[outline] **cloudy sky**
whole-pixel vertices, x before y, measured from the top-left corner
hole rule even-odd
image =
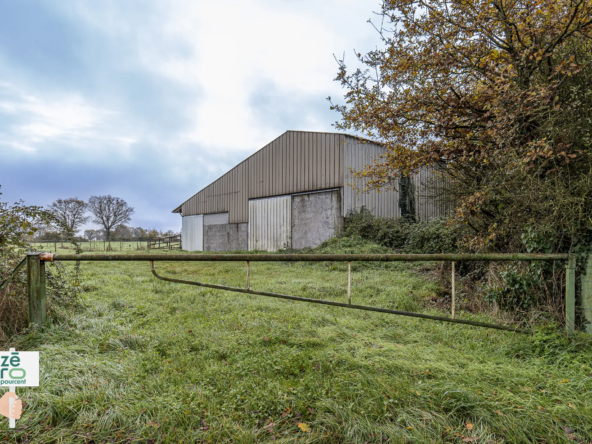
[[[25,200],[28,205],[47,205],[58,198],[111,194],[123,198],[137,210],[130,225],[180,231],[180,217],[170,213],[176,206],[286,130],[330,131],[338,115],[330,110],[326,97],[340,98],[344,93],[334,79],[338,68],[333,55],[353,63],[353,51],[366,52],[378,43],[376,32],[367,21],[379,7],[379,0],[183,0],[43,1],[30,0],[0,2],[0,182],[3,201]]]

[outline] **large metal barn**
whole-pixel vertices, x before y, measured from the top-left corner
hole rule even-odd
[[[352,172],[362,170],[367,165],[374,163],[385,150],[380,144],[344,134],[292,131],[287,131],[173,210],[182,216],[182,244],[184,250],[193,251],[276,250],[286,248],[315,247],[336,234],[343,226],[344,217],[350,212],[365,208],[376,216],[400,218],[399,191],[363,192],[365,183],[354,177]],[[419,193],[430,175],[426,170],[411,179],[415,185],[415,210],[417,220],[427,220],[444,214],[447,208],[443,201],[426,198]]]

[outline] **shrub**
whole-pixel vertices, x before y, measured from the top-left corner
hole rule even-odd
[[[434,219],[428,222],[419,222],[411,225],[411,229],[408,236],[406,244],[403,250],[407,253],[422,253],[426,254],[435,253],[454,253],[458,251],[457,244],[458,230],[450,227],[446,223],[444,219]]]
[[[537,265],[531,264],[524,266],[513,264],[508,264],[504,270],[499,273],[501,280],[501,285],[486,288],[485,296],[485,300],[498,303],[501,309],[515,311],[524,311],[533,307],[539,298],[541,292],[540,283],[540,275],[538,274]]]
[[[565,274],[563,268],[549,262],[539,262],[523,263],[516,262],[501,265],[495,284],[487,286],[485,290],[485,299],[491,302],[495,302],[503,309],[514,311],[526,311],[536,307],[545,306],[545,311],[557,314],[562,311]],[[535,230],[531,225],[526,225],[520,237],[523,251],[530,253],[552,253],[554,240],[552,232],[541,230]]]
[[[358,212],[350,213],[345,219],[344,237],[358,236],[366,240],[370,240],[388,248],[397,250],[402,253],[428,254],[433,253],[453,253],[458,251],[457,240],[459,238],[458,229],[448,226],[444,219],[434,219],[428,222],[416,222],[408,218],[390,218],[374,217],[365,207]]]
[[[4,202],[0,202],[0,283],[4,282],[27,253],[35,250],[27,243],[26,238],[33,235],[37,230],[36,225],[48,225],[52,220],[50,214],[35,206],[25,206],[21,201],[11,206]],[[0,291],[0,341],[5,341],[14,335],[23,332],[28,326],[28,309],[26,276],[22,271],[11,278],[10,282]],[[55,263],[47,267],[47,307],[49,315],[55,319],[63,318],[69,309],[78,303],[77,281],[78,266],[71,273],[60,264]]]
[[[354,235],[346,237],[334,237],[324,242],[314,249],[309,249],[309,251],[319,254],[384,254],[389,252],[389,248],[378,244],[371,240],[365,239],[357,235]]]

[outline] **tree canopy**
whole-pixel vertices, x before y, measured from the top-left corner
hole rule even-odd
[[[82,225],[88,221],[90,217],[85,215],[87,207],[87,203],[75,197],[74,198],[58,199],[51,204],[48,209],[53,215],[59,228],[68,232],[68,233],[75,234]]]
[[[592,105],[592,45],[592,0],[384,0],[380,14],[383,24],[377,28],[382,46],[366,54],[356,54],[364,69],[349,70],[344,60],[340,61],[337,79],[345,89],[345,103],[332,105],[342,116],[337,128],[357,131],[386,143],[385,161],[372,166],[360,174],[369,178],[370,187],[397,186],[399,177],[409,176],[425,166],[448,175],[456,205],[454,220],[470,228],[474,234],[467,241],[469,248],[481,250],[510,249],[528,225],[539,231],[555,233],[554,249],[572,248],[573,244],[587,238],[592,219],[591,153]]]
[[[131,220],[131,216],[134,212],[134,209],[128,205],[126,201],[118,197],[114,197],[109,194],[104,196],[90,196],[88,203],[88,207],[93,216],[93,222],[102,226],[105,231],[106,240],[109,241],[113,229],[118,225],[126,223]]]

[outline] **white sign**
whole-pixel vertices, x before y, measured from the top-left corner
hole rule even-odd
[[[39,352],[20,352],[11,350],[7,352],[0,352],[0,386],[21,387],[39,387]]]

